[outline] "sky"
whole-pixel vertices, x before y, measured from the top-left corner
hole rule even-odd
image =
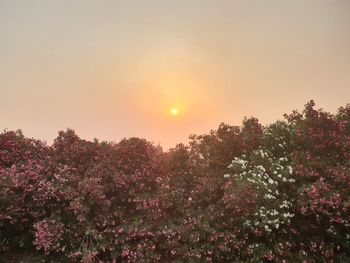
[[[50,144],[60,129],[73,128],[81,138],[90,140],[94,138],[117,142],[122,139],[137,136],[161,145],[166,149],[180,143],[188,143],[188,135],[207,133],[223,122],[239,126],[245,116],[258,118],[262,124],[268,125],[295,109],[301,110],[307,101],[314,99],[317,107],[333,112],[350,102],[350,1],[344,0],[252,0],[248,1],[220,0],[132,0],[128,1],[54,0],[36,1],[0,0],[0,128],[11,130],[21,129],[26,136],[44,140]],[[177,109],[177,115],[170,114],[173,108]]]

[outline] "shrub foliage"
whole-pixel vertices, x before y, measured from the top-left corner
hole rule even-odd
[[[254,118],[245,118],[242,127],[223,124],[208,134],[190,137],[189,146],[180,144],[166,152],[144,139],[132,138],[116,143],[83,140],[72,130],[60,131],[51,147],[38,140],[27,138],[19,131],[5,131],[0,134],[0,258],[13,262],[22,255],[26,262],[219,262],[350,262],[350,105],[340,108],[336,114],[314,109],[314,101],[309,101],[302,113],[295,111],[285,116],[285,120],[264,127]]]

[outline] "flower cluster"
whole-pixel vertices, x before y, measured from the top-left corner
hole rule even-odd
[[[61,223],[55,220],[44,220],[38,222],[34,224],[35,235],[35,239],[33,243],[38,249],[42,249],[47,253],[57,250],[60,246],[59,242],[64,232],[64,225]]]
[[[287,196],[285,190],[289,190],[294,187],[295,180],[293,173],[293,169],[290,164],[292,162],[285,157],[278,158],[266,149],[260,147],[248,157],[242,154],[241,158],[236,157],[228,167],[232,172],[232,176],[226,173],[223,177],[232,179],[234,185],[245,183],[250,184],[257,194],[255,198],[258,200],[254,214],[243,222],[243,225],[252,229],[259,228],[269,233],[274,229],[279,229],[281,225],[289,224],[292,217],[294,216],[292,204],[294,199],[286,199]]]

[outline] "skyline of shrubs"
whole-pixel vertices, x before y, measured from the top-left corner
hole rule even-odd
[[[0,134],[0,262],[85,262],[308,262],[350,262],[350,104],[339,108],[335,115],[315,108],[315,102],[309,101],[302,112],[297,111],[284,115],[285,119],[263,127],[256,118],[244,118],[241,127],[221,123],[217,129],[202,135],[191,135],[188,145],[180,144],[166,151],[144,139],[136,138],[124,139],[117,143],[82,140],[73,130],[60,131],[52,145],[24,136],[21,131],[5,131]]]

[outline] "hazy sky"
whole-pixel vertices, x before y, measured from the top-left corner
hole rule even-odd
[[[118,141],[124,137],[139,136],[160,144],[166,148],[180,142],[187,142],[187,135],[205,133],[217,127],[220,122],[240,125],[244,116],[256,116],[264,124],[270,123],[295,109],[301,109],[308,100],[315,99],[317,106],[332,112],[350,102],[350,1],[300,0],[258,0],[254,1],[214,0],[140,0],[117,1],[105,0],[33,1],[0,0],[0,128],[22,129],[27,136],[46,140],[50,143],[60,129],[73,128],[82,138]],[[178,116],[170,116],[171,107],[178,107]]]

